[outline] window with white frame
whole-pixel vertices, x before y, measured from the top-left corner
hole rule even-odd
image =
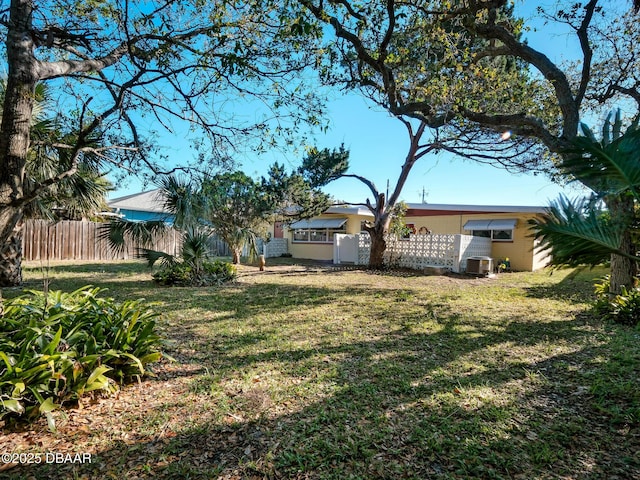
[[[332,244],[334,239],[335,234],[346,232],[346,225],[347,219],[343,218],[330,218],[328,219],[322,219],[302,220],[291,225],[293,235],[292,239],[294,243],[328,243]]]
[[[513,230],[473,230],[471,235],[485,238],[489,238],[493,241],[513,241]]]
[[[463,226],[464,230],[470,231],[473,236],[488,238],[495,242],[512,242],[514,238],[514,231],[517,223],[517,219],[492,219],[490,220],[470,220]]]

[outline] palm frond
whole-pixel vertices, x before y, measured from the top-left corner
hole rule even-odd
[[[534,237],[541,241],[542,250],[552,254],[552,265],[559,266],[597,265],[607,261],[612,253],[622,255],[640,261],[640,258],[628,254],[620,249],[621,239],[627,226],[608,221],[604,211],[594,207],[590,199],[571,201],[565,197],[561,197],[550,206],[547,213],[543,218],[530,221],[530,225],[534,232]]]
[[[567,150],[565,160],[560,164],[560,168],[597,192],[616,195],[626,191],[631,191],[636,198],[640,199],[640,132],[635,121],[623,134],[620,112],[618,112],[612,125],[608,117],[603,128],[603,136],[602,141],[597,141],[586,125],[581,125],[584,135],[575,139],[573,148]]]
[[[622,133],[622,114],[620,109],[619,108],[616,112],[615,119],[612,125],[612,139],[616,139],[620,137]]]
[[[582,132],[585,137],[593,142],[597,142],[597,139],[595,135],[587,124],[581,122],[580,127],[582,131]]]
[[[169,175],[160,178],[157,183],[161,191],[164,198],[164,208],[175,216],[175,224],[181,228],[188,228],[198,223],[198,220],[201,215],[199,188],[192,180],[186,178]]]
[[[115,252],[120,253],[124,251],[127,240],[138,244],[145,245],[151,244],[155,235],[165,232],[170,227],[164,222],[160,220],[156,221],[136,222],[120,219],[116,219],[101,226],[99,238],[107,241],[108,244]]]
[[[209,240],[210,234],[202,229],[193,227],[185,230],[182,251],[182,256],[184,261],[196,269],[200,269],[204,261],[210,257]]]
[[[143,248],[138,248],[136,254],[136,258],[141,258],[146,260],[149,267],[152,267],[160,259],[162,266],[169,267],[175,265],[179,260],[173,255],[164,252]]]

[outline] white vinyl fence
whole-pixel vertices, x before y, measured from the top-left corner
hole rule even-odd
[[[385,263],[396,266],[420,270],[430,267],[444,268],[454,272],[464,272],[466,268],[466,262],[468,258],[478,256],[491,256],[491,239],[458,234],[431,234],[429,235],[410,235],[408,239],[396,239],[390,236],[387,240],[387,248],[385,254]],[[368,265],[370,250],[370,238],[368,234],[360,234],[358,235],[336,235],[337,239],[334,244],[334,263],[350,263],[360,265]],[[339,251],[341,245],[348,244],[350,240],[357,241],[357,254],[350,258],[345,258],[344,253]]]

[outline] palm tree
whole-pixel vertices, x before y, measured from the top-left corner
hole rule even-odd
[[[25,210],[25,218],[42,218],[52,220],[63,218],[78,219],[92,215],[106,208],[106,196],[113,186],[100,170],[101,159],[96,153],[102,140],[99,134],[95,134],[91,137],[84,140],[87,148],[82,154],[78,162],[76,174],[66,177],[51,185],[29,204]],[[46,84],[36,84],[34,96],[35,101],[31,126],[31,144],[26,167],[26,191],[36,188],[40,183],[71,168],[71,157],[65,145],[73,145],[77,142],[73,133],[66,133],[58,121],[48,117],[51,102]],[[0,81],[0,110],[5,88],[5,82]]]
[[[188,263],[194,272],[198,271],[209,254],[206,245],[207,238],[215,234],[219,235],[229,246],[232,252],[232,263],[238,264],[243,250],[247,244],[251,253],[256,254],[257,239],[260,235],[260,230],[274,209],[268,197],[261,189],[260,185],[242,172],[226,172],[196,181],[172,176],[162,177],[158,183],[164,202],[164,208],[174,216],[174,226],[183,232],[183,248],[179,259],[169,254],[142,248],[139,254],[152,265],[159,260],[167,264],[182,262]],[[111,222],[105,235],[111,246],[117,249],[123,248],[126,236],[143,245],[150,243],[155,233],[160,232],[169,226],[162,221],[142,222],[132,222],[124,220],[116,220]]]
[[[637,241],[640,230],[636,213],[636,207],[640,201],[640,131],[637,118],[623,133],[620,110],[612,123],[610,115],[605,122],[602,131],[602,137],[599,141],[587,126],[582,125],[583,136],[576,138],[575,146],[561,165],[564,172],[591,189],[593,193],[591,197],[574,201],[562,198],[551,205],[545,218],[531,222],[535,235],[552,255],[552,263],[557,266],[575,266],[581,264],[596,265],[607,261],[611,263],[610,294],[620,294],[623,286],[630,287],[635,282],[636,266],[640,258],[637,254]]]
[[[106,209],[106,196],[113,186],[100,170],[101,159],[97,153],[102,140],[99,133],[84,140],[86,148],[77,161],[77,172],[52,184],[26,206],[25,211],[25,218],[41,218],[50,220],[86,218]],[[75,134],[66,133],[58,121],[47,117],[50,101],[45,84],[37,84],[36,89],[36,99],[33,121],[31,128],[31,147],[26,168],[26,180],[25,185],[28,190],[34,189],[42,182],[70,169],[73,164],[69,149],[64,147],[76,144]]]
[[[112,186],[99,170],[101,160],[92,148],[81,151],[75,173],[71,175],[61,174],[70,170],[72,163],[71,155],[64,145],[75,145],[77,139],[72,133],[66,133],[60,123],[48,117],[49,105],[48,91],[44,84],[38,84],[34,92],[35,103],[30,127],[31,139],[25,171],[24,191],[26,197],[35,197],[27,203],[15,226],[10,241],[3,245],[0,251],[2,269],[0,273],[0,285],[19,285],[22,280],[21,268],[22,248],[22,224],[24,218],[38,218],[57,219],[62,216],[66,218],[81,218],[103,209],[106,194]],[[99,145],[101,140],[99,134],[90,139],[83,139],[83,143],[90,147]],[[0,80],[0,109],[4,98],[6,84]]]

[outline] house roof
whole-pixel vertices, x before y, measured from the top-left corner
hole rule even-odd
[[[352,215],[357,215],[373,217],[373,215],[369,209],[363,206],[355,206],[345,205],[343,206],[340,205],[336,206],[332,206],[323,212],[323,214],[329,214]]]
[[[408,209],[407,216],[418,216],[422,213],[429,213],[433,215],[471,213],[469,214],[488,213],[545,213],[548,207],[540,206],[512,206],[481,205],[446,204],[412,203],[407,204]]]
[[[138,193],[112,199],[107,202],[109,206],[114,209],[161,213],[168,213],[164,206],[164,198],[159,188],[154,190]]]

